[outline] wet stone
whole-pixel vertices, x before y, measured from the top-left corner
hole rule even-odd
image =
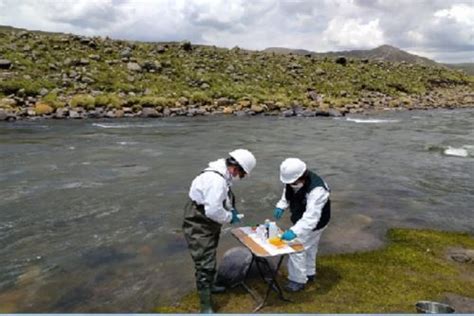
[[[237,284],[243,281],[252,261],[252,256],[250,252],[247,248],[243,247],[234,247],[227,251],[226,251],[221,260],[217,273],[217,283],[227,286],[232,286]]]

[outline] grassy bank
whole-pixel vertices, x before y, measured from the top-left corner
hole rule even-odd
[[[452,253],[461,253],[468,249],[474,250],[474,238],[468,234],[423,230],[393,229],[388,232],[388,245],[383,249],[370,252],[322,256],[318,257],[318,277],[317,282],[307,287],[303,293],[287,294],[295,303],[280,302],[272,292],[268,305],[260,312],[273,313],[416,313],[414,305],[418,300],[443,300],[447,292],[474,298],[474,257],[464,264],[451,259]],[[220,295],[214,295],[217,312],[240,313],[251,313],[255,305],[249,294],[240,289],[234,289]],[[198,297],[194,293],[185,297],[175,306],[156,307],[155,312],[171,312],[178,313],[198,311]],[[252,280],[249,284],[263,294],[264,289],[261,280]],[[285,282],[285,276],[280,276],[281,283]]]

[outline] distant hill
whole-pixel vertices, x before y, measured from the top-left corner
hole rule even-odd
[[[415,55],[389,45],[383,45],[370,50],[355,50],[331,52],[320,53],[299,49],[282,48],[274,47],[268,48],[263,51],[268,52],[273,52],[281,54],[287,54],[291,53],[297,55],[309,55],[317,57],[333,57],[341,55],[352,58],[366,59],[379,60],[393,62],[405,62],[413,64],[432,65],[439,65],[436,62],[427,58]]]
[[[443,65],[452,69],[461,70],[470,75],[474,75],[474,63],[460,63],[456,64],[443,64]]]

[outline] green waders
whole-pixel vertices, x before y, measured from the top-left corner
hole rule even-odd
[[[183,226],[183,230],[195,267],[196,286],[199,293],[201,309],[201,313],[213,313],[212,305],[211,290],[216,272],[216,257],[221,225],[205,216],[204,206],[195,204],[194,202],[190,202],[186,205]]]

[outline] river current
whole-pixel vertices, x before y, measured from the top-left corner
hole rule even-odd
[[[194,275],[191,261],[181,230],[183,209],[191,181],[210,161],[224,157],[234,148],[247,148],[256,155],[257,165],[252,175],[233,185],[239,211],[245,214],[244,225],[260,223],[271,216],[282,189],[278,176],[279,165],[286,157],[298,157],[327,181],[332,190],[332,220],[321,241],[320,254],[371,250],[384,246],[386,230],[392,227],[427,228],[474,233],[474,110],[469,110],[385,113],[377,115],[334,118],[221,117],[58,121],[52,120],[24,121],[0,124],[0,312],[147,312],[154,306],[173,303],[182,295],[194,290]],[[230,226],[224,226],[219,249],[219,257],[228,249],[238,245],[229,232]],[[290,224],[287,213],[280,225],[286,229]]]

